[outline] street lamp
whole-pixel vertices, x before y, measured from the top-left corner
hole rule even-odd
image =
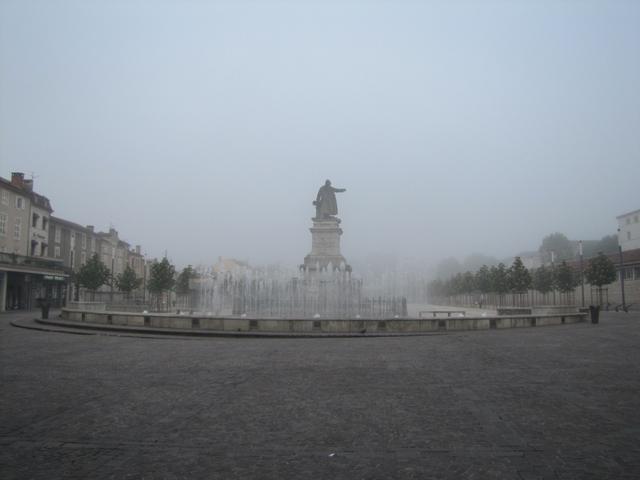
[[[554,272],[554,279],[556,278],[555,275],[555,264],[554,266],[555,258],[555,252],[551,250],[551,262],[552,272]],[[556,303],[556,287],[555,282],[554,280],[553,291],[553,304],[555,307]]]
[[[621,294],[622,298],[622,309],[626,312],[625,292],[624,281],[624,276],[623,257],[622,248],[620,240],[620,228],[618,228],[618,241],[620,269]]]
[[[584,286],[584,279],[583,258],[583,243],[581,239],[579,242],[579,255],[580,261],[581,283],[581,304],[583,308],[585,307]]]

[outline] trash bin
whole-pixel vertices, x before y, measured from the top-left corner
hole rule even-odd
[[[599,323],[599,316],[600,306],[596,306],[592,305],[589,308],[591,320],[591,324],[595,324]]]
[[[50,306],[48,303],[42,303],[41,306],[41,318],[44,319],[48,319],[49,312]]]

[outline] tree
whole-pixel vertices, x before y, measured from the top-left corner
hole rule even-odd
[[[506,267],[503,263],[499,263],[497,266],[493,266],[490,270],[492,290],[499,295],[500,303],[503,295],[509,290],[508,273]]]
[[[462,276],[462,289],[464,294],[469,294],[473,293],[476,289],[475,276],[471,271],[466,271]]]
[[[491,292],[491,274],[488,265],[483,265],[476,273],[475,283],[479,291],[484,294]]]
[[[588,258],[591,257],[596,256],[598,252],[603,252],[604,254],[608,254],[617,253],[618,249],[618,237],[616,234],[604,236],[600,241],[587,241],[583,242],[584,251],[583,252],[584,256]]]
[[[197,276],[191,265],[186,266],[177,277],[175,283],[176,293],[181,294],[188,294],[190,291],[189,281]]]
[[[99,258],[97,252],[78,270],[76,278],[78,284],[83,286],[92,292],[92,299],[95,299],[95,292],[103,285],[107,284],[111,275],[110,271],[104,263]]]
[[[562,233],[557,232],[547,236],[543,239],[539,250],[542,256],[543,261],[548,262],[552,261],[552,251],[556,260],[565,260],[573,258],[574,254],[574,249],[569,239]]]
[[[126,297],[128,298],[131,292],[139,288],[142,282],[142,279],[137,277],[134,270],[128,263],[123,273],[117,275],[115,281],[117,287],[119,291],[124,292]]]
[[[531,277],[529,272],[524,265],[520,257],[515,257],[514,261],[508,272],[509,287],[511,291],[518,294],[522,294],[527,292],[531,284]]]
[[[156,295],[156,300],[159,308],[160,299],[163,293],[170,290],[174,286],[175,280],[175,268],[165,256],[160,262],[156,261],[152,264],[150,271],[150,276],[148,284],[148,288],[150,292]]]
[[[442,298],[440,297],[446,296],[445,289],[445,285],[443,281],[439,279],[434,279],[428,283],[427,287],[428,295],[429,300],[433,302],[438,301]]]
[[[554,283],[554,274],[553,270],[543,265],[534,271],[532,281],[532,287],[543,295],[543,302],[547,295],[553,289]]]
[[[599,303],[602,304],[602,286],[609,284],[616,280],[616,271],[615,266],[611,260],[600,251],[599,254],[594,258],[590,259],[588,266],[585,272],[585,277],[588,283],[598,287]]]
[[[554,278],[555,276],[554,282],[559,291],[563,293],[567,293],[573,290],[577,284],[576,277],[572,268],[564,261],[562,261],[561,264],[556,267]]]

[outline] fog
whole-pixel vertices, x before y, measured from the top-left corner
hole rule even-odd
[[[500,258],[537,248],[545,235],[559,230],[572,239],[597,239],[616,232],[615,216],[640,207],[640,2],[106,2],[3,1],[0,5],[0,173],[6,179],[12,171],[35,172],[35,190],[51,199],[56,216],[103,230],[113,224],[123,238],[155,257],[166,253],[177,265],[212,263],[221,255],[257,263],[299,264],[310,249],[311,203],[326,178],[347,191],[336,196],[343,230],[342,254],[356,266],[382,258],[425,267],[451,255],[461,258],[475,252]]]

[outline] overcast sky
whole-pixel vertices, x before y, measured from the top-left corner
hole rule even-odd
[[[141,243],[150,255],[168,254],[178,264],[212,262],[221,254],[260,263],[278,261],[299,265],[310,249],[311,202],[325,178],[348,191],[337,196],[346,259],[381,253],[428,259],[479,252],[502,257],[538,247],[542,236],[560,230],[573,239],[594,239],[616,232],[615,216],[640,207],[640,1],[381,2],[17,1],[0,0],[0,175],[7,178],[11,171],[36,172],[35,189],[50,198],[57,216],[106,230],[111,222],[131,244]]]

